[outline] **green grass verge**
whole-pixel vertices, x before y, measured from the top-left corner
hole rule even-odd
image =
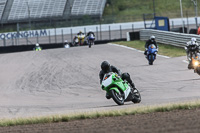
[[[127,21],[131,22],[131,20],[134,21],[143,20],[143,14],[150,14],[154,12],[153,0],[107,0],[107,4],[104,11],[103,15],[104,21],[105,21],[110,18],[114,20],[114,22],[123,22]],[[163,16],[171,18],[181,17],[180,14],[180,1],[168,0],[154,0],[155,2],[155,7],[156,15],[159,16]],[[192,1],[190,0],[183,0],[182,2],[183,12],[183,16],[187,17],[185,16],[193,17],[195,16],[194,5]],[[148,15],[147,20],[149,17]]]
[[[180,48],[175,46],[163,44],[158,44],[159,48],[159,50],[158,54],[167,56],[171,57],[175,57],[184,56],[186,55],[186,53],[184,49],[185,48]],[[140,50],[144,51],[145,50],[144,45],[145,45],[145,41],[121,41],[119,42],[115,42],[115,44],[118,44],[134,48]]]
[[[151,106],[140,106],[129,108],[117,110],[104,111],[94,112],[82,113],[63,115],[59,115],[40,117],[24,118],[8,119],[4,119],[0,120],[0,125],[1,127],[10,126],[23,125],[32,124],[36,124],[62,122],[66,122],[74,120],[90,119],[94,118],[105,117],[112,117],[128,115],[143,114],[145,114],[155,112],[166,112],[176,110],[191,109],[200,108],[200,101],[191,101],[193,102],[181,103],[167,104]]]

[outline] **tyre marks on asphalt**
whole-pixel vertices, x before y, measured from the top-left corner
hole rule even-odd
[[[0,108],[1,114],[7,114],[9,112],[3,108],[9,108],[12,117],[19,116],[37,114],[45,114],[61,112],[66,112],[65,113],[77,111],[81,112],[82,111],[115,109],[124,108],[132,106],[149,105],[160,103],[164,103],[169,101],[182,100],[182,98],[187,96],[191,98],[198,95],[197,87],[199,85],[197,76],[187,71],[186,66],[187,65],[182,62],[183,58],[171,58],[160,56],[159,57],[153,66],[149,66],[141,50],[140,52],[132,48],[124,47],[120,45],[108,44],[103,45],[96,45],[90,49],[87,47],[81,47],[66,49],[45,50],[37,53],[30,52],[20,54],[20,58],[13,58],[19,54],[12,54],[3,57],[3,61],[12,59],[13,65],[17,62],[23,63],[16,65],[14,70],[21,70],[17,78],[12,80],[11,87],[12,91],[8,91],[8,96],[0,99],[3,105]],[[111,100],[107,100],[105,97],[105,91],[102,91],[100,87],[98,74],[100,70],[100,63],[104,60],[108,60],[111,64],[116,66],[124,72],[129,72],[136,86],[141,92],[143,100],[141,104],[135,105],[131,103],[126,103],[125,106],[118,106]],[[188,95],[186,91],[189,86],[191,86],[190,90],[195,91]],[[12,65],[8,64],[4,67],[9,67]],[[11,95],[10,96],[10,92],[15,94]],[[194,86],[190,84],[194,82]],[[18,111],[17,108],[21,108]]]

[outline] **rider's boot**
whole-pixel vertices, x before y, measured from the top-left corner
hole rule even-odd
[[[130,84],[133,89],[134,90],[135,90],[135,86],[134,83],[132,83]]]
[[[106,94],[106,98],[109,99],[112,97],[107,93]]]
[[[147,55],[147,51],[145,49],[144,54],[145,55]]]

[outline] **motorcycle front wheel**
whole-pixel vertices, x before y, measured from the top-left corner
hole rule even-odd
[[[138,90],[135,88],[133,93],[133,97],[134,97],[132,101],[134,103],[140,103],[141,101],[141,96]]]
[[[196,72],[199,76],[200,74],[200,69],[199,65],[196,69]]]
[[[150,54],[152,55],[148,55],[150,56],[149,59],[149,65],[153,65],[153,54]]]
[[[121,94],[122,93],[118,93],[114,90],[110,90],[110,94],[114,101],[119,105],[123,105],[124,103],[124,99]]]
[[[89,48],[91,48],[91,40],[89,43]]]

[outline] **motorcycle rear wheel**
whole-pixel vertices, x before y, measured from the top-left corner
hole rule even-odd
[[[110,94],[114,101],[119,105],[123,105],[124,103],[124,99],[121,94],[120,92],[120,94],[118,93],[114,90],[110,90]]]

